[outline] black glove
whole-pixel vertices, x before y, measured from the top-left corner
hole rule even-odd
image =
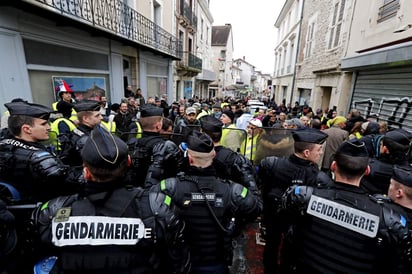
[[[164,163],[168,163],[172,160],[176,160],[180,154],[180,151],[176,144],[171,141],[167,140],[168,141],[158,143],[154,145],[153,150],[153,163],[162,167]]]
[[[241,155],[238,155],[234,164],[234,167],[236,171],[240,176],[240,180],[241,181],[237,182],[248,188],[250,191],[255,192],[257,191],[257,187],[255,178],[252,165],[250,161],[245,157]]]

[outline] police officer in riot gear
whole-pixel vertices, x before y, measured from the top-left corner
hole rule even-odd
[[[283,192],[290,186],[294,184],[311,185],[317,185],[320,177],[325,178],[325,182],[331,181],[325,174],[319,171],[318,163],[322,155],[322,144],[326,141],[327,135],[319,130],[315,129],[305,128],[305,129],[293,131],[292,136],[294,140],[294,153],[287,158],[279,158],[275,156],[270,156],[263,159],[260,164],[258,173],[258,177],[261,185],[264,207],[262,224],[264,237],[266,242],[264,248],[263,262],[266,273],[275,273],[278,268],[278,251],[281,246],[281,238],[284,231],[283,220],[288,217],[277,213]]]
[[[81,166],[82,164],[81,151],[90,133],[96,125],[100,125],[103,118],[100,111],[101,106],[99,101],[92,100],[83,100],[75,104],[74,108],[77,113],[78,120],[78,124],[76,128],[68,134],[63,134],[63,136],[59,136],[62,144],[62,151],[58,156],[67,164],[73,166]]]
[[[232,260],[232,251],[231,240],[233,236],[234,226],[238,219],[242,219],[246,222],[252,221],[260,214],[262,207],[260,199],[257,195],[240,184],[216,178],[216,172],[212,164],[215,153],[213,143],[210,137],[203,133],[194,130],[188,137],[187,144],[187,154],[189,165],[187,172],[176,177],[163,180],[151,188],[155,191],[160,191],[171,197],[180,210],[180,215],[186,221],[185,238],[190,247],[192,268],[190,273],[229,273],[228,267]]]
[[[61,184],[63,182],[76,182],[82,173],[70,169],[65,165],[41,143],[48,140],[50,127],[47,121],[52,110],[41,105],[24,102],[15,102],[4,104],[10,113],[8,123],[8,127],[12,137],[0,141],[0,180],[11,184],[18,192],[20,199],[25,202],[36,202],[63,194],[67,191],[74,191],[70,189],[75,185]]]
[[[139,122],[143,130],[142,137],[140,138],[133,138],[128,141],[129,152],[132,160],[131,173],[131,177],[135,184],[142,187],[145,183],[145,177],[148,172],[150,173],[149,177],[154,177],[159,180],[165,178],[165,176],[173,176],[177,174],[179,154],[178,147],[173,142],[164,140],[160,134],[162,126],[163,112],[162,108],[150,104],[146,104],[140,108],[141,116]],[[165,145],[162,150],[159,149],[154,155],[153,151],[153,147],[157,144]],[[154,164],[149,172],[149,167],[153,162]]]
[[[390,181],[390,185],[388,191],[388,195],[391,200],[398,205],[403,208],[407,216],[409,228],[412,229],[412,168],[407,166],[403,166],[395,165],[393,171]]]
[[[370,164],[370,173],[362,178],[361,187],[371,194],[386,194],[390,183],[390,179],[392,175],[393,165],[409,166],[409,155],[411,148],[412,134],[404,129],[395,129],[390,131],[389,131],[381,138],[379,143],[376,144],[378,153],[376,158],[371,159]]]
[[[399,208],[394,204],[389,205],[385,199],[369,195],[359,187],[361,177],[369,172],[369,156],[364,142],[354,141],[346,141],[338,148],[331,166],[331,170],[335,176],[335,182],[330,188],[296,185],[287,190],[282,199],[282,208],[295,218],[290,223],[295,225],[285,237],[285,243],[291,245],[293,260],[288,261],[292,264],[285,267],[287,272],[306,273],[411,273],[410,263],[411,259],[412,237],[406,222],[406,217]]]
[[[215,168],[217,177],[224,179],[228,179],[241,184],[246,187],[251,191],[257,191],[257,186],[256,186],[254,169],[250,160],[243,156],[243,155],[221,145],[220,141],[222,134],[223,123],[218,119],[213,116],[208,115],[200,118],[201,128],[202,132],[206,133],[213,141],[216,154],[215,158],[213,160],[213,167]]]
[[[130,163],[127,145],[119,138],[111,134],[98,125],[91,132],[89,138],[86,142],[81,154],[84,162],[84,175],[87,181],[85,189],[82,193],[70,196],[58,197],[38,207],[33,213],[33,222],[38,229],[44,253],[58,256],[54,268],[59,273],[187,273],[190,266],[188,250],[183,241],[182,233],[184,224],[175,213],[169,197],[159,192],[154,192],[126,185],[124,175]],[[40,269],[52,259],[48,257],[37,264],[35,269]]]
[[[81,171],[73,169],[63,164],[61,160],[48,150],[41,142],[48,140],[50,127],[47,121],[52,110],[42,105],[23,102],[14,102],[5,104],[10,113],[8,121],[8,128],[12,136],[0,141],[0,178],[2,185],[0,194],[8,206],[13,205],[14,209],[10,209],[15,217],[16,223],[16,231],[19,239],[15,251],[7,261],[10,272],[22,273],[27,271],[26,266],[31,268],[32,252],[32,242],[28,223],[33,204],[49,199],[58,195],[64,195],[75,192],[80,185]],[[23,265],[18,260],[26,261]]]

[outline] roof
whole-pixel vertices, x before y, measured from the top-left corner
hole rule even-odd
[[[212,38],[211,45],[214,46],[227,46],[227,44],[231,30],[232,26],[229,24],[227,24],[223,26],[212,26]]]

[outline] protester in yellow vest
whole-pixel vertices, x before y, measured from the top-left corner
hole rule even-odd
[[[221,145],[232,150],[236,152],[240,152],[240,147],[242,140],[244,140],[246,136],[246,132],[243,130],[238,129],[234,123],[233,124],[235,116],[233,112],[230,110],[228,110],[223,112],[220,118],[220,120],[223,124],[222,136],[220,141]]]
[[[54,145],[57,153],[61,150],[61,146],[62,136],[66,136],[72,132],[76,128],[76,124],[70,119],[72,111],[73,105],[63,100],[61,100],[56,104],[56,108],[58,112],[63,116],[58,118],[51,123],[51,125],[49,142]]]
[[[71,90],[65,91],[67,90],[59,90],[57,93],[59,100],[55,102],[52,104],[52,108],[54,111],[58,111],[57,106],[57,105],[59,102],[64,101],[68,103],[73,104],[72,97],[72,92]],[[71,115],[68,118],[74,122],[76,122],[78,118],[77,117],[77,113],[73,107],[72,107],[71,111]]]
[[[247,138],[243,142],[240,149],[241,153],[242,154],[246,157],[253,162],[255,158],[256,154],[256,150],[257,144],[259,141],[260,136],[262,132],[262,123],[259,119],[253,118],[249,121],[249,123],[247,127]]]

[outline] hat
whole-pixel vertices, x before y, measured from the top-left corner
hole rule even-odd
[[[405,166],[394,165],[392,174],[392,178],[398,182],[405,185],[409,187],[412,187],[412,169],[411,167]]]
[[[125,142],[116,136],[113,135],[103,128],[98,125],[91,131],[90,135],[85,144],[81,152],[82,157],[84,162],[94,167],[105,168],[111,169],[115,168],[128,157],[128,148]]]
[[[93,100],[83,100],[81,101],[80,101],[74,105],[74,108],[76,112],[89,111],[100,111],[100,106],[101,108],[100,102]]]
[[[141,118],[159,116],[163,116],[163,109],[157,106],[150,104],[146,104],[142,106],[141,105],[140,112]]]
[[[11,100],[12,103],[17,102],[26,102],[27,104],[27,101],[21,98],[15,98]]]
[[[10,113],[10,115],[21,115],[48,120],[51,112],[53,110],[45,106],[38,104],[31,103],[25,102],[9,102],[11,103],[6,103],[5,106],[8,110]]]
[[[193,113],[196,114],[197,112],[195,108],[193,107],[188,107],[186,110],[186,114],[188,115]]]
[[[366,131],[367,128],[369,124],[369,121],[362,123],[361,128]]]
[[[327,134],[317,129],[309,128],[303,128],[305,129],[297,130],[292,132],[292,136],[295,142],[302,142],[318,144],[323,144],[327,138],[328,136]]]
[[[336,125],[338,125],[342,123],[345,123],[347,119],[345,117],[341,116],[337,116],[331,120],[329,121],[331,122],[329,122],[331,126]]]
[[[67,102],[63,100],[62,100],[58,102],[56,106],[58,112],[62,114],[64,118],[65,117],[70,117],[72,112],[73,105],[72,104]]]
[[[224,114],[230,118],[233,123],[235,117],[234,113],[230,110],[226,110],[228,111],[225,111],[221,114]]]
[[[209,115],[206,115],[199,118],[202,130],[209,132],[221,132],[222,130],[223,123],[218,119],[213,116]]]
[[[188,135],[187,144],[188,148],[191,150],[202,153],[208,153],[212,151],[214,147],[212,139],[207,135],[198,131],[194,130]]]
[[[260,128],[261,126],[262,128],[262,123],[259,119],[253,118],[249,121],[249,124],[253,125]]]
[[[353,140],[351,141],[346,141],[341,144],[338,148],[336,152],[336,154],[341,154],[353,157],[367,157],[368,159],[369,155],[367,149],[364,142],[360,142],[359,140]]]
[[[388,131],[384,136],[384,138],[388,138],[393,140],[398,143],[402,145],[409,145],[411,141],[412,137],[412,134],[409,132],[403,129],[393,129],[395,130]]]
[[[222,109],[221,108],[221,106],[219,104],[215,104],[211,107],[214,108]]]
[[[192,107],[199,109],[201,108],[201,104],[197,102],[195,103],[193,103]]]
[[[294,118],[290,119],[292,120],[292,125],[296,125],[298,129],[299,128],[303,128],[303,125],[300,119],[298,118]]]
[[[115,111],[119,110],[120,106],[121,105],[117,103],[113,103],[110,107],[111,110],[117,112]]]

